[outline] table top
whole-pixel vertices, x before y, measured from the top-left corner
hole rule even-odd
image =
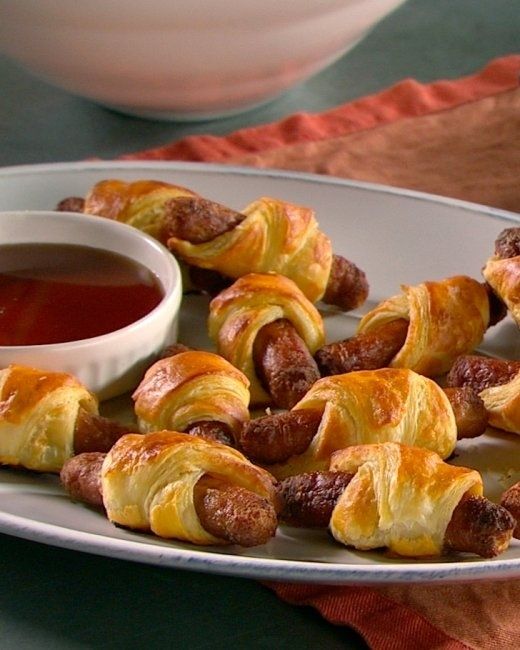
[[[30,649],[95,647],[128,649],[133,647],[220,648],[236,647],[259,648],[362,648],[367,647],[354,631],[327,623],[312,608],[294,607],[279,600],[267,587],[252,580],[161,568],[57,548],[0,534],[0,561],[4,588],[0,591],[0,646]],[[226,134],[243,127],[272,122],[299,111],[318,112],[387,87],[407,77],[424,82],[472,74],[493,58],[517,52],[520,17],[518,3],[504,0],[410,0],[375,29],[361,43],[326,70],[267,105],[240,115],[220,120],[192,123],[152,122],[119,114],[55,89],[0,56],[0,166],[78,160],[94,156],[106,159],[167,143],[191,134]]]

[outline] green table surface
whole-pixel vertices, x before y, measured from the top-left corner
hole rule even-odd
[[[352,629],[328,624],[312,608],[292,606],[281,601],[270,590],[254,580],[181,571],[118,560],[50,546],[0,534],[0,568],[2,579],[0,594],[0,648],[46,649],[79,648],[365,648],[365,644]],[[226,134],[243,127],[271,122],[298,111],[317,112],[380,90],[406,77],[425,82],[442,78],[455,78],[475,72],[492,59],[520,51],[520,0],[411,0],[381,23],[365,40],[325,71],[267,105],[232,118],[194,123],[151,122],[118,114],[68,94],[41,81],[0,55],[0,166],[80,160],[93,156],[109,159],[125,153],[158,146],[190,134]]]

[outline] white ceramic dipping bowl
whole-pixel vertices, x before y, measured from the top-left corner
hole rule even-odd
[[[404,0],[200,0],[89,0],[85,2],[65,0],[0,0],[0,50],[32,72],[52,83],[76,94],[127,113],[157,119],[192,120],[220,117],[242,111],[265,102],[330,65],[358,42],[385,16],[402,4]]]
[[[182,290],[181,274],[177,261],[165,247],[147,235],[132,227],[104,218],[64,212],[35,211],[0,212],[0,244],[42,243],[73,244],[100,249],[120,254],[147,267],[156,277],[164,295],[159,304],[144,317],[118,330],[91,338],[71,342],[22,346],[0,346],[0,368],[15,363],[47,370],[67,372],[74,375],[102,400],[117,396],[134,388],[141,379],[145,369],[162,349],[176,341]]]

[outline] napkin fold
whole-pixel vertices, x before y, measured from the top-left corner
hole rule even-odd
[[[119,159],[206,161],[305,171],[380,183],[438,194],[520,212],[520,54],[493,60],[483,69],[463,78],[424,84],[412,79],[406,79],[383,91],[317,114],[297,113],[275,123],[243,129],[222,137],[207,135],[188,137],[161,147],[123,156]],[[359,632],[370,647],[378,650],[447,649],[504,650],[520,648],[520,580],[495,581],[487,580],[475,583],[395,585],[381,587],[333,586],[310,584],[266,583],[280,598],[296,605],[314,607],[330,623],[350,626]]]

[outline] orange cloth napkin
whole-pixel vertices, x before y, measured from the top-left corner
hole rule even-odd
[[[223,137],[209,135],[189,137],[162,147],[121,157],[127,159],[207,161],[306,171],[421,190],[520,212],[520,55],[512,55],[494,61],[477,73],[465,78],[422,84],[409,78],[378,94],[363,98],[319,114],[295,114],[277,123],[244,129]],[[354,627],[371,647],[380,650],[462,649],[505,650],[520,648],[520,580],[469,583],[372,587],[272,583],[268,584],[281,598],[292,604],[315,607],[329,622]]]

